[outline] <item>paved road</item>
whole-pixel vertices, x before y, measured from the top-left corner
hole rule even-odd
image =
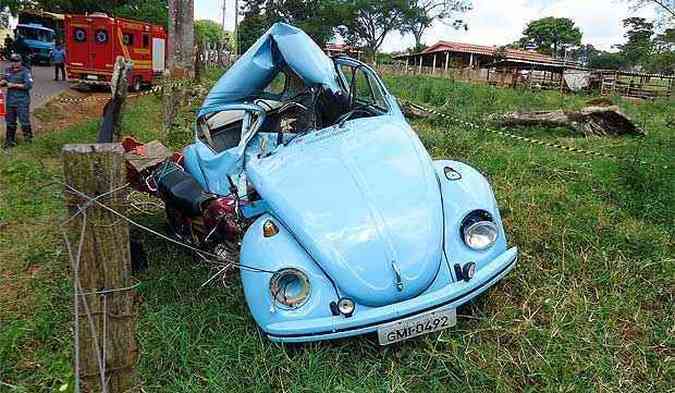
[[[31,109],[34,109],[45,103],[49,97],[58,94],[68,87],[68,83],[61,81],[56,82],[54,79],[54,68],[50,67],[37,66],[33,66],[33,86],[31,104]],[[3,73],[5,69],[5,63],[0,63]]]
[[[49,97],[58,94],[68,87],[67,83],[63,81],[58,82],[54,81],[54,71],[52,67],[38,66],[33,66],[32,71],[34,82],[32,93],[31,108],[32,110],[39,107],[47,101]],[[5,63],[0,63],[0,66],[4,72],[6,65]]]
[[[65,90],[68,86],[67,82],[61,81],[54,81],[54,71],[52,67],[40,66],[33,66],[32,71],[34,83],[33,88],[31,92],[32,96],[31,101],[31,111],[33,111],[47,102],[49,98],[60,93]],[[5,127],[5,123],[4,119],[0,118],[0,133],[2,133],[0,140],[4,141]],[[0,61],[0,68],[4,74],[6,63]],[[37,132],[37,123],[34,119],[32,123]]]

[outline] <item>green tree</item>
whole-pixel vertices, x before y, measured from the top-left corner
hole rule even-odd
[[[534,44],[539,52],[556,56],[560,55],[561,51],[571,47],[579,46],[581,43],[582,33],[572,20],[568,18],[564,18],[546,17],[529,23],[523,32],[523,36],[520,41],[522,46],[526,46],[529,44]]]
[[[166,27],[169,19],[169,7],[166,0],[130,0],[122,4],[115,7],[109,12],[112,15],[124,18],[139,20],[160,25]]]
[[[336,28],[348,16],[347,7],[344,0],[248,0],[243,7],[244,19],[239,27],[239,39],[242,52],[249,48],[260,36],[276,22],[283,22],[291,24],[300,28],[304,31],[321,46],[334,37]]]
[[[213,45],[221,43],[225,40],[225,33],[221,24],[210,20],[197,20],[194,25],[195,31],[195,40],[201,45]]]
[[[370,0],[352,0],[348,2],[350,7],[349,11],[351,15],[340,28],[340,32],[352,46],[360,46],[364,47],[369,55],[374,57],[388,34],[393,31],[402,28],[405,16],[410,14],[410,9],[408,1],[404,0],[392,0],[388,1]]]
[[[668,74],[670,75],[675,74],[675,27],[664,31],[660,34],[656,35],[653,40],[654,52],[651,56],[648,57],[645,66],[646,70],[653,73]]]
[[[412,0],[410,7],[404,18],[401,29],[405,33],[411,33],[415,39],[415,50],[418,51],[422,48],[422,38],[424,33],[437,21],[441,21],[445,23],[450,24],[457,29],[462,28],[467,28],[466,23],[461,19],[457,18],[453,19],[452,16],[472,9],[472,2],[469,0]]]
[[[39,9],[50,12],[61,13],[73,13],[80,14],[98,12],[103,12],[110,15],[159,24],[166,26],[168,18],[168,9],[167,0],[2,0],[2,4],[8,6],[12,13],[16,14],[24,9]]]
[[[634,67],[642,64],[653,53],[654,49],[652,38],[654,34],[654,24],[648,21],[644,18],[636,17],[632,17],[623,20],[623,24],[627,31],[624,36],[627,43],[615,46],[620,50],[628,65]]]
[[[164,26],[166,27],[168,22],[168,5],[167,0],[130,0],[121,4],[114,7],[109,13],[114,16],[118,17],[122,17],[135,20],[139,20]],[[117,3],[123,3],[121,1]]]
[[[617,52],[609,52],[601,51],[591,55],[588,60],[587,67],[594,69],[607,69],[618,70],[626,68],[626,60],[621,53]]]

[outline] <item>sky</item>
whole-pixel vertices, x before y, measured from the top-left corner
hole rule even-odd
[[[504,45],[519,39],[524,28],[529,21],[549,16],[572,18],[583,32],[583,44],[592,44],[598,49],[611,50],[613,45],[624,42],[622,20],[630,16],[642,16],[650,19],[655,17],[654,9],[646,9],[636,12],[632,11],[624,0],[473,0],[474,9],[462,16],[469,26],[468,31],[458,31],[442,23],[436,23],[422,38],[428,46],[440,40],[455,41],[487,45]],[[211,19],[222,23],[223,0],[195,0],[195,19]],[[394,31],[386,38],[381,50],[385,52],[400,51],[414,45],[414,39],[410,36],[402,36]],[[225,0],[227,5],[226,12],[226,28],[232,29],[234,25],[234,0]]]

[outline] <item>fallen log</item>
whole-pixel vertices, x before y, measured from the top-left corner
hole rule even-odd
[[[646,135],[645,131],[635,125],[629,117],[620,111],[617,106],[600,107],[596,106],[590,106],[577,111],[566,111],[562,110],[552,111],[522,112],[513,112],[492,117],[499,126],[508,127],[529,126],[562,127],[570,128],[577,132],[589,136]]]

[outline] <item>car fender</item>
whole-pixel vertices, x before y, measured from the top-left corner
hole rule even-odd
[[[240,256],[241,270],[241,278],[245,296],[250,311],[258,325],[266,332],[274,332],[274,323],[296,321],[301,324],[308,320],[315,320],[319,318],[333,318],[329,303],[338,299],[333,284],[281,221],[269,214],[263,214],[249,228],[243,237]],[[310,296],[307,302],[297,309],[291,310],[274,303],[270,290],[270,281],[274,272],[287,268],[293,268],[301,270],[308,276],[310,284]],[[268,221],[274,223],[279,231],[275,236],[265,237],[263,233],[263,225]],[[306,329],[308,333],[312,331],[312,326],[307,325]]]
[[[444,244],[446,254],[451,265],[458,264],[462,265],[468,262],[475,262],[479,269],[507,250],[507,241],[501,217],[494,194],[487,178],[477,170],[460,161],[443,161],[434,161],[435,168],[443,201],[444,225]],[[460,229],[464,218],[474,210],[484,210],[490,213],[499,229],[499,236],[495,244],[486,250],[476,251],[465,245]]]

